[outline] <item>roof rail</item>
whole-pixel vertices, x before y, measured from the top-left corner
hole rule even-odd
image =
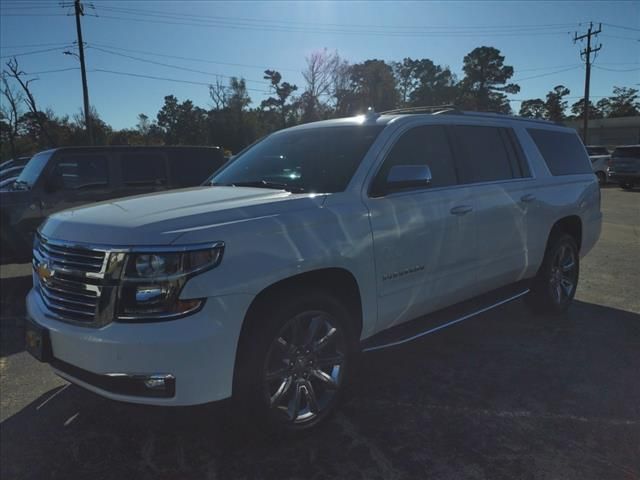
[[[395,114],[420,114],[424,113],[433,114],[441,114],[450,113],[461,114],[465,113],[460,110],[454,105],[446,104],[448,105],[429,106],[407,107],[394,109],[386,111],[379,112],[384,115]]]

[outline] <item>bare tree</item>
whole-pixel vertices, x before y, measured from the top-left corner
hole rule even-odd
[[[13,59],[9,60],[6,64],[10,72],[8,75],[16,80],[22,88],[26,96],[24,100],[35,119],[41,132],[46,138],[50,146],[56,146],[46,127],[46,117],[38,110],[34,96],[29,88],[29,84],[37,79],[24,80],[22,77],[25,73],[24,71],[20,70],[15,56]]]
[[[307,66],[302,75],[307,84],[305,91],[301,97],[303,121],[308,121],[317,120],[321,115],[321,111],[327,107],[331,101],[333,93],[336,75],[341,64],[341,58],[337,52],[329,52],[326,48],[321,51],[313,52],[310,56],[305,58]]]
[[[2,74],[2,87],[1,92],[7,102],[7,107],[2,106],[0,107],[4,116],[8,121],[9,126],[8,130],[8,134],[12,158],[16,158],[17,154],[15,141],[18,135],[19,123],[21,115],[21,111],[19,105],[23,99],[22,94],[11,88],[5,74]]]
[[[215,111],[224,110],[228,106],[229,98],[229,87],[223,83],[221,79],[217,76],[215,84],[209,85],[209,91],[210,97],[213,103],[214,109]]]

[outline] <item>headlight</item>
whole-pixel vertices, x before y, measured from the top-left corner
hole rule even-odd
[[[182,287],[191,276],[216,267],[221,261],[224,249],[222,242],[212,245],[200,246],[173,252],[135,252],[127,255],[124,277],[122,281],[118,305],[118,319],[132,321],[138,320],[173,319],[193,312],[202,307],[205,299],[195,299],[183,300],[179,299]]]

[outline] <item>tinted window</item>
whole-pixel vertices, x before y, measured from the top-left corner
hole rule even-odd
[[[383,195],[389,173],[392,167],[398,165],[428,165],[432,174],[431,188],[455,185],[457,181],[455,168],[445,128],[440,126],[424,126],[414,128],[404,133],[394,146],[387,156],[372,185],[372,195]]]
[[[142,152],[140,153],[126,153],[122,155],[122,162],[123,180],[126,185],[166,185],[165,156],[160,152]]]
[[[224,157],[221,151],[217,149],[171,149],[169,152],[169,168],[170,178],[173,186],[180,187],[184,187],[200,185],[224,163]]]
[[[462,183],[471,183],[506,180],[521,175],[514,172],[510,157],[502,137],[501,129],[494,127],[470,126],[455,126],[456,140],[460,152],[459,169]]]
[[[250,183],[257,187],[262,182],[273,187],[278,185],[299,192],[318,192],[329,193],[343,191],[346,187],[361,161],[384,126],[358,125],[354,126],[309,128],[300,130],[287,130],[271,135],[236,157],[226,167],[213,177],[213,184],[222,185]]]
[[[625,147],[623,148],[616,148],[612,155],[613,157],[624,158],[640,158],[640,147]]]
[[[599,155],[607,155],[609,154],[608,150],[604,147],[596,147],[588,146],[586,147],[588,154],[588,155],[592,156]]]
[[[549,130],[535,129],[527,129],[550,170],[553,175],[564,175],[573,174],[592,173],[592,169],[583,145],[577,134]]]
[[[56,159],[53,175],[61,177],[62,183],[64,189],[80,189],[104,186],[108,184],[108,177],[107,160],[105,156],[99,155],[68,155]]]

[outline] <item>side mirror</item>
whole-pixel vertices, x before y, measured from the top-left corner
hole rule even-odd
[[[429,166],[425,165],[397,165],[392,167],[388,174],[386,186],[388,191],[399,190],[409,188],[416,188],[429,186],[432,180],[432,175]]]

